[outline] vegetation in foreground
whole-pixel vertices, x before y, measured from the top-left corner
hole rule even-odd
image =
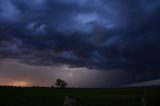
[[[142,97],[145,90],[147,97],[147,106],[160,106],[160,100],[159,102],[160,94],[160,88],[127,88],[107,89],[68,89],[46,88],[18,88],[4,87],[0,87],[0,106],[63,106],[64,98],[66,96],[70,96],[76,99],[77,105],[80,106],[142,106]]]

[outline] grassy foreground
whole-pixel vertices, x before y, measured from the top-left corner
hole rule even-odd
[[[75,98],[78,106],[142,106],[142,96],[144,91],[144,89],[147,95],[147,106],[160,106],[160,88],[131,88],[103,89],[65,89],[37,88],[0,88],[0,106],[63,106],[64,98],[66,96],[71,96]]]

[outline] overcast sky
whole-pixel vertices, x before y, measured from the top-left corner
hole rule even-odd
[[[59,78],[66,80],[70,86],[77,87],[117,87],[125,85],[148,81],[156,80],[160,79],[160,0],[1,0],[0,3],[0,85],[12,85],[31,86],[35,85],[44,86],[49,86],[54,85],[56,79]]]

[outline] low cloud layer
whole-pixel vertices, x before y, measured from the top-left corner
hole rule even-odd
[[[72,67],[85,67],[89,69],[93,69],[106,71],[111,70],[124,70],[136,76],[130,80],[136,81],[147,80],[159,78],[160,74],[160,45],[159,47],[160,33],[160,4],[159,0],[134,0],[130,1],[126,0],[77,0],[33,0],[35,1],[27,0],[1,0],[0,3],[0,59],[13,59],[26,64],[42,66],[59,66],[66,64]]]

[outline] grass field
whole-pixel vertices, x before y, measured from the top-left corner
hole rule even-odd
[[[144,92],[145,91],[147,95],[147,106],[160,106],[160,89],[158,88],[131,88],[103,89],[64,89],[36,88],[0,88],[0,106],[63,106],[64,98],[66,96],[71,96],[75,98],[77,103],[77,106],[142,106],[142,96]]]

